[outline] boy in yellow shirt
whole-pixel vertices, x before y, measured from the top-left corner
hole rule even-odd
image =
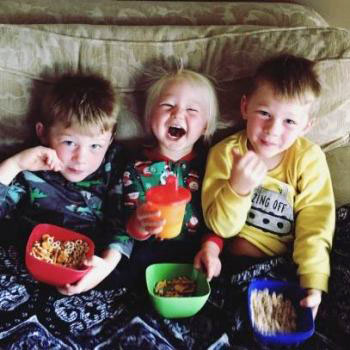
[[[314,69],[314,63],[308,59],[287,55],[282,55],[268,60],[257,69],[251,86],[241,100],[241,114],[246,123],[246,129],[228,137],[213,147],[209,154],[202,191],[202,204],[206,224],[220,236],[232,239],[227,242],[228,251],[234,255],[261,258],[292,253],[301,287],[307,289],[307,296],[300,302],[303,307],[311,307],[315,318],[321,301],[322,291],[327,291],[330,271],[329,254],[331,247],[335,221],[335,204],[330,176],[325,156],[319,147],[302,136],[311,129],[314,119],[310,116],[313,103],[320,94],[321,87]]]

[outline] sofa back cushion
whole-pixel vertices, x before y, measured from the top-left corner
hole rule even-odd
[[[23,24],[63,24],[71,24],[75,23],[82,24],[135,25],[229,25],[245,24],[294,27],[301,26],[327,26],[327,22],[316,12],[310,8],[296,4],[286,3],[236,2],[228,2],[216,1],[212,3],[208,1],[171,1],[126,1],[104,0],[89,0],[85,2],[60,0],[56,1],[38,0],[23,0],[19,1],[7,0],[0,0],[0,23]]]
[[[36,115],[42,94],[55,76],[65,72],[96,72],[110,79],[119,92],[122,105],[118,127],[117,137],[132,144],[143,135],[142,119],[143,95],[142,79],[144,72],[154,65],[172,65],[180,58],[187,67],[204,73],[214,78],[217,83],[221,114],[215,141],[243,127],[239,111],[239,103],[246,81],[260,62],[269,56],[284,52],[300,55],[317,61],[323,88],[321,100],[315,112],[318,122],[308,136],[320,145],[331,147],[333,142],[346,139],[350,129],[350,33],[344,29],[328,27],[321,17],[312,11],[299,6],[285,6],[281,4],[272,8],[256,4],[234,6],[230,3],[186,3],[181,10],[195,11],[202,24],[208,22],[208,13],[222,13],[227,15],[213,16],[213,25],[184,24],[185,12],[174,19],[173,8],[167,9],[170,4],[166,1],[164,15],[181,24],[166,25],[139,25],[58,24],[54,23],[34,24],[0,24],[0,149],[4,157],[31,142],[33,128],[28,119]],[[154,9],[149,18],[156,23],[158,10]],[[234,18],[241,24],[227,25]],[[132,14],[125,4],[124,13]],[[105,0],[106,6],[112,6],[112,2]],[[144,18],[137,11],[138,18]],[[221,17],[222,24],[217,24]],[[267,10],[270,14],[266,20]]]

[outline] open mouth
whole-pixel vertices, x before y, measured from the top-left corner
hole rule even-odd
[[[183,128],[179,127],[171,126],[168,130],[168,134],[171,138],[176,139],[178,139],[182,137],[186,132]]]

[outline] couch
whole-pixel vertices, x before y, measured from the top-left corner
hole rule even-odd
[[[142,122],[143,95],[142,78],[145,70],[154,65],[168,66],[174,64],[174,59],[181,59],[186,67],[208,74],[216,79],[221,112],[214,142],[243,127],[239,112],[239,99],[248,78],[256,66],[267,57],[284,51],[316,60],[322,86],[322,96],[314,111],[318,121],[307,137],[322,146],[329,162],[338,209],[350,201],[349,162],[350,156],[349,134],[350,128],[350,32],[343,28],[331,27],[320,15],[310,8],[291,3],[198,1],[130,1],[96,0],[77,1],[59,0],[1,0],[0,5],[0,160],[34,143],[31,119],[38,111],[37,107],[43,91],[48,87],[55,76],[67,72],[97,72],[110,79],[118,90],[122,107],[118,123],[117,138],[132,149],[144,136]],[[202,311],[192,318],[180,320],[165,320],[156,314],[145,297],[133,291],[98,288],[74,297],[64,297],[51,288],[41,285],[31,278],[15,245],[0,246],[0,349],[258,349],[248,327],[240,327],[246,320],[241,316],[246,310],[243,304],[233,300],[224,304],[225,292],[234,278],[222,279],[212,286],[212,296]],[[350,332],[328,333],[326,322],[308,342],[299,347],[303,349],[344,349]],[[279,264],[280,260],[276,259],[269,266]],[[269,273],[267,266],[259,270]]]

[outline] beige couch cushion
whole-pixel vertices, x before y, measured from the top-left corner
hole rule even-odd
[[[0,0],[0,23],[24,24],[47,23],[75,23],[121,25],[230,25],[243,24],[291,27],[302,26],[327,26],[326,21],[317,13],[313,10],[297,4],[287,3],[239,2],[223,2],[217,1],[213,3],[209,2],[163,1],[131,1],[99,0],[71,1],[67,4],[67,0],[23,0],[19,1],[9,0]]]
[[[282,52],[289,52],[317,60],[323,89],[322,97],[315,113],[319,121],[308,136],[329,151],[327,155],[334,183],[337,205],[343,204],[350,196],[350,192],[345,178],[349,148],[335,148],[349,141],[350,119],[350,33],[344,29],[332,28],[315,12],[299,5],[237,2],[151,2],[135,1],[91,0],[83,4],[72,2],[66,7],[66,1],[26,0],[21,1],[1,0],[0,6],[0,27],[0,158],[5,157],[30,143],[33,135],[33,130],[28,118],[36,115],[41,97],[53,77],[64,72],[95,71],[110,79],[119,91],[122,109],[118,126],[118,138],[133,143],[144,134],[141,122],[143,100],[142,73],[152,65],[173,65],[175,58],[181,58],[187,67],[208,74],[216,79],[222,113],[215,141],[243,126],[239,111],[239,101],[247,79],[258,64],[267,57]]]
[[[212,76],[217,80],[222,112],[221,125],[231,124],[232,128],[225,127],[222,132],[227,134],[240,127],[239,102],[245,80],[262,60],[271,55],[281,52],[288,52],[304,56],[319,61],[320,76],[324,89],[321,105],[317,113],[319,122],[309,136],[317,143],[324,145],[348,134],[350,123],[349,101],[350,83],[350,34],[345,30],[334,28],[312,28],[308,27],[286,28],[247,26],[152,26],[148,27],[136,26],[56,25],[0,25],[0,107],[1,111],[0,146],[18,144],[29,138],[28,124],[23,122],[30,110],[35,110],[36,103],[46,85],[50,83],[50,77],[66,71],[96,71],[110,79],[120,92],[123,108],[120,118],[118,135],[120,139],[131,139],[142,135],[142,129],[139,118],[142,114],[141,94],[139,82],[145,69],[149,68],[152,64],[165,65],[174,63],[174,57],[181,58],[188,67]]]
[[[345,146],[334,149],[326,153],[327,160],[329,167],[332,179],[333,186],[336,202],[337,207],[350,203],[350,145],[345,145]]]

